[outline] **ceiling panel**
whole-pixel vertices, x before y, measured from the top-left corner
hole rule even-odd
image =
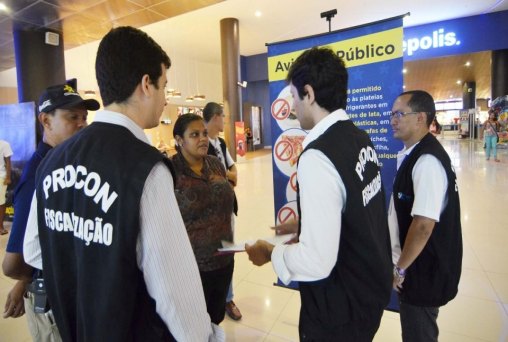
[[[462,98],[462,86],[464,82],[476,82],[476,98],[490,98],[491,70],[491,51],[475,53],[416,61],[407,62],[403,65],[407,71],[404,77],[405,90],[421,89],[425,89],[437,100],[446,100],[452,98]],[[468,61],[471,66],[465,66]]]
[[[15,22],[18,27],[29,29],[47,28],[63,32],[64,42],[64,48],[68,49],[100,39],[113,27],[128,25],[136,27],[140,27],[191,11],[224,1],[223,0],[78,0],[2,0],[10,10],[10,13],[0,12],[0,71],[15,67],[14,54],[14,46],[12,42],[12,23]]]

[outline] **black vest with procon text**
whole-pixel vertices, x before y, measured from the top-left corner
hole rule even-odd
[[[64,341],[173,341],[171,334],[155,309],[155,302],[148,294],[142,273],[137,265],[136,250],[140,224],[140,203],[145,181],[156,163],[164,161],[172,171],[170,162],[153,147],[139,140],[126,128],[114,124],[95,122],[49,152],[37,171],[38,224],[42,253],[44,276],[48,295],[60,333]],[[174,191],[168,184],[168,191]]]
[[[407,270],[400,298],[404,302],[416,306],[435,307],[442,306],[455,297],[458,291],[458,284],[461,276],[462,254],[463,254],[460,215],[460,207],[459,196],[455,173],[450,158],[440,143],[430,132],[419,142],[404,160],[398,170],[393,187],[393,198],[398,221],[401,247],[404,248],[404,244],[412,219],[411,212],[414,200],[412,172],[418,158],[424,154],[430,154],[437,158],[443,166],[447,176],[448,186],[446,193],[447,197],[447,203],[440,216],[439,222],[437,222],[428,241],[423,250]]]
[[[392,281],[392,263],[384,193],[379,164],[375,150],[367,134],[355,126],[350,120],[336,122],[319,137],[308,145],[302,154],[311,149],[319,150],[328,158],[337,170],[344,184],[346,191],[345,209],[342,214],[341,232],[338,255],[336,264],[327,278],[312,282],[299,282],[302,303],[300,317],[300,336],[304,339],[319,341],[335,341],[342,326],[368,320],[375,316],[379,318],[390,297]],[[305,213],[300,210],[298,189],[298,207],[300,220]],[[312,227],[303,227],[303,229],[312,229]]]

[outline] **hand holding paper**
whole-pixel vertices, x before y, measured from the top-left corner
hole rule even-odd
[[[261,266],[271,261],[271,254],[275,245],[263,240],[258,240],[255,244],[251,246],[245,243],[245,249],[248,255],[249,255],[249,259],[253,264],[257,266]]]

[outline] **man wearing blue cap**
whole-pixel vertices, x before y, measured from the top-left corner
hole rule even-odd
[[[38,119],[43,131],[43,137],[35,152],[25,166],[20,180],[14,194],[14,202],[15,214],[11,232],[2,266],[5,275],[18,280],[7,297],[3,318],[23,316],[26,310],[29,329],[34,341],[57,341],[61,340],[52,315],[52,311],[46,299],[43,280],[41,271],[33,268],[25,263],[23,259],[23,242],[31,200],[35,190],[35,175],[38,166],[48,151],[73,135],[82,128],[86,126],[87,110],[97,110],[101,106],[95,99],[83,99],[70,85],[64,84],[47,88],[41,96],[38,105]]]

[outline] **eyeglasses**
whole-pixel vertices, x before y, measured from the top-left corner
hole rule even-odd
[[[392,119],[395,118],[399,119],[404,116],[411,114],[416,114],[421,112],[408,112],[394,111],[396,112],[391,112],[390,116]]]

